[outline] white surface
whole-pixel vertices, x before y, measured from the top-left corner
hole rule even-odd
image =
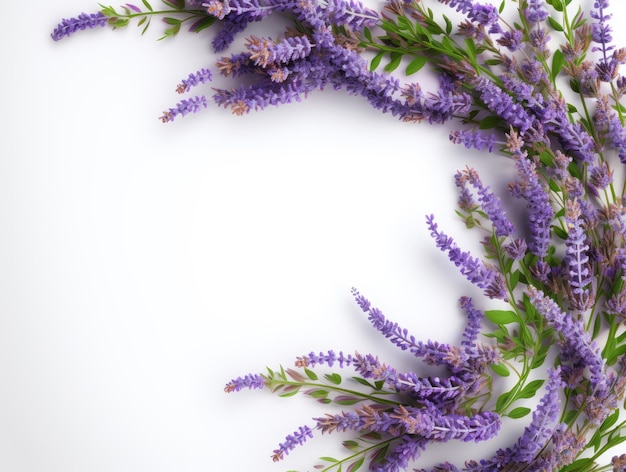
[[[315,442],[274,465],[269,456],[284,436],[328,410],[304,398],[279,399],[263,391],[225,395],[223,385],[233,377],[291,363],[300,353],[330,349],[378,353],[387,362],[408,366],[410,359],[378,336],[349,296],[354,284],[389,316],[420,338],[456,342],[464,324],[455,303],[459,296],[478,294],[455,271],[431,241],[423,219],[426,213],[436,213],[441,228],[450,234],[467,236],[454,214],[453,172],[469,163],[490,177],[485,178],[502,194],[511,171],[501,161],[449,144],[445,128],[400,123],[371,109],[362,99],[328,90],[301,103],[239,117],[215,107],[165,126],[156,118],[179,99],[175,85],[190,72],[214,64],[209,35],[182,34],[172,41],[155,42],[162,29],[157,22],[143,39],[137,29],[88,31],[56,44],[48,36],[60,18],[95,9],[90,0],[36,1],[5,4],[2,30],[4,130],[0,146],[0,456],[1,471],[258,471],[309,470],[318,455],[339,455],[338,437]],[[420,463],[427,467],[445,459],[459,463],[505,445],[511,438],[501,437],[478,449],[474,444],[432,448]],[[478,306],[488,307],[484,298],[476,297]],[[478,247],[470,238],[465,247]]]

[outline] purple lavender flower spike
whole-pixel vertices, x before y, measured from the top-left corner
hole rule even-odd
[[[102,12],[92,13],[93,14],[81,13],[78,17],[67,19],[63,19],[61,23],[57,25],[57,26],[52,33],[51,36],[54,41],[58,41],[69,36],[75,32],[80,30],[84,30],[88,28],[92,29],[96,27],[102,27],[106,25],[107,21],[107,18]]]
[[[478,194],[478,199],[484,212],[493,225],[496,236],[501,237],[505,237],[511,235],[515,228],[506,215],[499,199],[491,191],[489,187],[483,185],[476,171],[468,167],[465,170],[457,172],[455,178],[456,186],[462,190],[465,189],[467,184],[471,184]]]
[[[203,96],[199,96],[185,100],[183,100],[177,104],[175,108],[171,108],[163,114],[160,118],[164,123],[173,121],[177,116],[185,116],[190,113],[194,113],[198,112],[202,108],[207,108],[207,98]]]
[[[540,257],[546,257],[550,243],[550,228],[554,212],[551,205],[548,192],[540,183],[535,164],[523,154],[516,153],[516,165],[520,178],[518,182],[509,186],[509,189],[514,197],[525,199],[530,213],[529,217],[530,237],[527,242],[528,248],[532,253]]]
[[[593,273],[589,256],[589,246],[587,243],[587,236],[583,228],[580,206],[577,200],[568,200],[566,203],[566,223],[568,227],[568,236],[566,242],[566,254],[565,259],[568,269],[568,279],[571,293],[570,298],[570,304],[573,309],[580,311],[586,311],[593,303],[594,299],[590,288],[593,278]]]
[[[599,79],[605,82],[609,82],[615,77],[617,70],[617,62],[615,57],[609,58],[608,54],[615,46],[610,44],[613,38],[611,34],[612,30],[608,22],[612,16],[604,11],[609,7],[609,0],[596,0],[593,5],[594,9],[589,12],[590,16],[596,20],[592,25],[592,41],[599,45],[591,49],[594,51],[600,51],[602,55],[596,66]]]
[[[403,470],[407,470],[410,462],[418,458],[427,445],[427,440],[418,436],[412,435],[404,435],[397,439],[399,443],[390,451],[388,451],[381,463],[371,463],[370,468],[371,472],[397,472]]]
[[[524,108],[519,103],[515,103],[510,95],[486,78],[479,78],[476,82],[475,88],[480,94],[480,98],[490,111],[499,116],[509,124],[523,133],[533,127],[534,123],[532,118]]]
[[[502,274],[494,269],[488,268],[477,258],[473,258],[469,252],[464,252],[459,249],[453,239],[438,230],[438,226],[434,221],[434,215],[429,215],[426,218],[431,235],[436,240],[436,246],[441,250],[448,253],[449,259],[458,267],[460,271],[468,280],[484,290],[486,295],[490,298],[498,298],[506,301],[508,297]]]
[[[442,414],[433,407],[416,407],[401,405],[391,408],[387,406],[373,405],[366,405],[353,411],[334,415],[328,414],[324,417],[314,419],[317,423],[316,427],[324,433],[349,430],[387,433],[393,436],[399,437],[407,434],[419,436],[434,441],[446,442],[453,439],[460,440],[466,442],[471,441],[480,442],[494,437],[500,429],[501,424],[500,417],[492,412],[483,412],[470,417],[463,415],[452,414],[448,415]]]
[[[325,16],[332,25],[347,25],[355,31],[361,31],[366,27],[372,27],[377,24],[380,19],[378,13],[366,7],[358,1],[350,0],[320,0]]]
[[[248,12],[237,14],[228,15],[220,21],[221,28],[219,32],[217,32],[212,40],[212,44],[214,52],[222,52],[232,44],[237,34],[245,30],[251,22],[261,21],[264,17],[270,14],[272,10],[262,10],[264,14]]]
[[[230,381],[226,386],[224,390],[228,393],[237,392],[245,388],[250,389],[263,389],[265,386],[265,379],[262,375],[258,374],[248,374],[243,377],[239,377]]]
[[[203,84],[212,80],[212,74],[210,70],[204,68],[194,73],[189,74],[188,79],[183,79],[177,87],[177,92],[181,94],[187,92],[192,88],[200,84]]]
[[[549,16],[548,11],[544,8],[545,3],[544,0],[528,0],[528,4],[526,9],[524,13],[529,22],[534,23],[538,23],[543,21]]]
[[[519,470],[515,466],[527,466],[531,464],[536,465],[536,458],[537,454],[551,438],[557,428],[556,422],[559,414],[559,391],[563,386],[559,369],[551,369],[549,373],[549,380],[544,394],[532,416],[531,424],[525,428],[524,433],[513,446],[505,449],[499,449],[491,459],[470,463],[466,470],[477,471],[494,471],[502,470],[505,465],[512,470]],[[557,470],[534,467],[531,470]]]
[[[524,239],[518,238],[505,245],[504,248],[508,256],[515,260],[521,260],[525,256],[527,248],[526,242]]]
[[[264,68],[271,64],[287,63],[294,60],[303,59],[311,53],[312,45],[306,36],[296,36],[283,38],[281,42],[276,42],[268,38],[260,38],[252,35],[247,41],[246,47],[250,52],[250,58],[255,64]]]
[[[463,144],[467,149],[474,148],[478,150],[487,149],[489,153],[493,152],[495,144],[495,135],[492,133],[486,133],[476,129],[471,129],[469,130],[455,130],[450,133],[450,140],[456,144]]]
[[[310,427],[306,426],[300,426],[299,430],[290,435],[285,438],[285,442],[279,444],[278,449],[274,450],[272,457],[273,461],[276,462],[281,460],[299,445],[303,445],[307,439],[313,437],[313,433]]]
[[[588,368],[590,373],[590,382],[592,390],[599,388],[604,388],[608,378],[605,372],[605,364],[596,342],[592,340],[590,335],[585,329],[584,322],[580,319],[575,319],[571,314],[563,312],[555,302],[533,286],[528,286],[528,292],[531,301],[537,310],[545,319],[548,324],[553,327],[560,336],[562,368],[565,379],[580,368]]]
[[[460,302],[460,307],[465,310],[467,321],[466,327],[463,331],[461,345],[468,357],[475,357],[477,353],[476,341],[481,328],[481,323],[484,317],[484,313],[474,307],[473,300],[469,297],[461,297]]]
[[[421,352],[416,340],[414,336],[409,334],[408,330],[400,327],[397,323],[387,320],[383,314],[378,308],[372,307],[369,301],[364,297],[353,287],[352,292],[355,299],[363,311],[368,313],[368,319],[372,324],[383,336],[387,338],[395,345],[403,350],[408,350],[413,353]]]

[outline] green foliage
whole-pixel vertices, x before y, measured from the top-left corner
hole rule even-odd
[[[119,6],[119,10],[111,6],[107,6],[100,4],[101,9],[101,13],[108,17],[107,21],[114,29],[121,28],[128,26],[132,20],[137,20],[137,26],[142,28],[142,36],[147,31],[151,23],[152,17],[161,16],[163,21],[167,26],[162,37],[158,40],[176,36],[181,30],[183,24],[187,22],[192,21],[189,31],[198,33],[212,25],[216,20],[216,18],[206,13],[206,11],[197,9],[187,9],[184,0],[160,0],[168,8],[164,10],[155,10],[153,6],[146,0],[142,0],[145,11],[137,7],[131,8],[127,5]]]

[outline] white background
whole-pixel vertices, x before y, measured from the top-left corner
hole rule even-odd
[[[0,471],[39,471],[259,471],[310,470],[319,454],[340,456],[339,438],[318,438],[275,465],[270,454],[289,432],[330,410],[305,398],[282,399],[260,391],[225,395],[222,387],[233,377],[291,363],[300,354],[329,349],[375,353],[400,368],[412,368],[409,358],[376,334],[350,297],[352,285],[419,338],[457,343],[464,323],[456,304],[460,295],[478,295],[433,245],[423,215],[435,213],[442,229],[476,250],[477,243],[455,218],[454,172],[468,164],[477,168],[500,195],[513,174],[505,160],[449,144],[448,128],[403,123],[372,110],[362,99],[331,90],[312,94],[305,102],[239,117],[213,105],[202,113],[164,126],[157,117],[181,98],[173,91],[180,80],[201,67],[212,66],[216,58],[210,51],[211,34],[183,33],[175,39],[156,43],[163,26],[156,21],[143,39],[137,29],[87,31],[55,44],[48,35],[60,19],[98,8],[90,0],[34,1],[3,4],[1,101],[4,112],[0,156]],[[486,445],[456,444],[430,448],[420,465],[484,457],[510,442],[524,427],[521,422]],[[494,307],[478,296],[478,307]]]

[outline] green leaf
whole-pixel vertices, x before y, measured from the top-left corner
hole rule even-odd
[[[531,365],[531,369],[534,369],[540,367],[544,362],[550,350],[550,345],[546,345],[537,351],[533,357],[533,360]]]
[[[593,464],[593,459],[589,458],[583,458],[575,461],[569,465],[564,467],[560,469],[560,472],[575,472],[587,470],[589,466]]]
[[[556,11],[562,12],[564,7],[561,1],[562,0],[552,0],[551,3],[551,4]]]
[[[309,379],[314,381],[318,380],[318,377],[316,373],[311,370],[307,368],[304,368],[304,371],[307,376]]]
[[[617,445],[622,443],[626,441],[626,436],[623,437],[618,435],[618,436],[610,438],[607,442],[606,446],[603,448],[607,450],[611,449]]]
[[[340,461],[332,457],[324,456],[322,457],[319,458],[319,459],[326,462],[336,463]]]
[[[290,386],[294,388],[287,387],[283,393],[279,394],[279,396],[284,398],[289,397],[296,395],[299,391],[300,387]]]
[[[394,71],[394,70],[398,68],[401,62],[403,55],[402,53],[394,52],[393,51],[390,55],[391,61],[384,67],[384,71],[390,73]]]
[[[192,25],[189,29],[190,32],[194,32],[197,33],[211,26],[212,24],[216,22],[217,18],[212,16],[207,16],[195,22]]]
[[[342,380],[342,378],[339,374],[335,373],[331,374],[325,374],[325,376],[324,376],[329,382],[334,384],[337,385],[341,384]]]
[[[501,122],[502,121],[500,117],[496,116],[488,116],[480,121],[479,125],[479,129],[483,130],[485,129],[489,129],[496,128]]]
[[[444,20],[446,24],[446,28],[445,29],[446,34],[449,35],[452,31],[453,26],[451,20],[445,15],[443,15]]]
[[[168,6],[175,9],[181,10],[185,8],[185,0],[162,0],[163,3]]]
[[[519,321],[517,314],[515,312],[508,310],[489,310],[485,311],[485,315],[491,322],[495,324],[502,325],[508,324]]]
[[[503,393],[499,396],[496,402],[496,411],[502,411],[502,409],[506,403],[508,403],[510,397],[512,393],[511,391]]]
[[[372,58],[369,69],[371,73],[372,72],[376,70],[380,64],[385,54],[386,54],[385,51],[382,51],[378,53]]]
[[[425,57],[419,56],[413,59],[407,66],[405,72],[407,76],[411,75],[417,72],[422,69],[425,64],[427,63],[427,59]]]
[[[348,395],[339,395],[341,396],[337,396],[334,400],[334,403],[345,406],[348,406],[353,405],[360,402],[364,400],[363,398],[356,397]]]
[[[516,399],[520,399],[524,398],[525,399],[534,397],[538,389],[546,382],[542,379],[538,380],[534,380],[527,384],[517,396]]]
[[[362,385],[375,389],[375,386],[368,381],[362,378],[358,377],[352,377],[352,379]]]
[[[568,235],[567,232],[560,227],[558,226],[552,226],[552,230],[553,229],[555,234],[560,238],[564,240],[566,240]]]
[[[506,2],[507,1],[503,0],[500,5],[498,11],[501,15],[504,10],[506,3]]]
[[[623,355],[626,354],[626,345],[623,345],[611,351],[610,354],[607,354],[607,363],[608,365],[612,365],[616,363],[619,358]]]
[[[363,33],[365,37],[368,41],[372,42],[373,40],[371,32],[369,28],[365,27],[363,31]]]
[[[531,409],[526,407],[519,407],[510,411],[507,416],[511,418],[516,419],[521,418],[527,415],[531,412]]]
[[[346,440],[341,444],[347,449],[353,451],[357,450],[359,448],[359,444],[357,441],[351,440]]]
[[[365,458],[366,457],[361,457],[360,459],[351,464],[347,468],[347,472],[355,472],[363,465]]]
[[[562,32],[564,31],[562,26],[558,21],[551,17],[547,17],[549,18],[547,19],[549,24],[553,29],[557,31]]]
[[[150,11],[153,11],[153,9],[152,7],[147,0],[142,0],[142,2],[146,8]]]
[[[618,421],[620,414],[620,413],[619,409],[616,409],[613,413],[606,418],[598,430],[599,432],[603,432],[608,430],[609,429]]]
[[[553,56],[551,69],[551,73],[550,73],[552,81],[554,81],[562,69],[565,63],[565,57],[561,50],[557,49],[554,53]]]
[[[546,165],[544,166],[554,167],[554,159],[552,155],[549,151],[545,150],[541,152],[538,156],[542,164]]]
[[[508,377],[510,374],[510,370],[503,364],[491,364],[491,369],[498,375],[502,377]]]
[[[509,280],[510,280],[511,287],[513,290],[517,287],[520,277],[521,273],[519,269],[518,269],[513,272],[512,272]]]
[[[486,65],[495,66],[502,64],[502,61],[499,59],[489,59],[484,61]]]
[[[320,389],[314,389],[312,390],[306,391],[306,394],[314,398],[325,398],[328,396],[329,392],[328,390]]]

